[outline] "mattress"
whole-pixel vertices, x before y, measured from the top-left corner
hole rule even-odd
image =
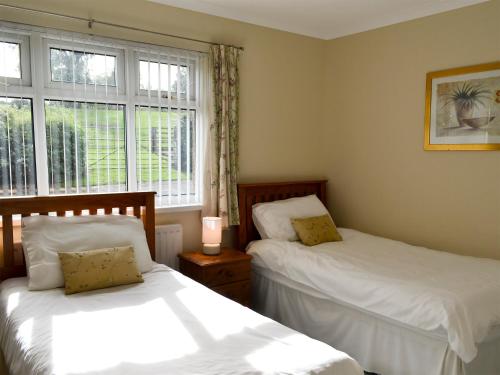
[[[161,265],[155,265],[152,271],[144,274],[144,283],[112,288],[66,296],[62,289],[35,292],[27,290],[27,278],[20,278],[5,280],[0,286],[0,345],[12,375],[21,374],[270,374],[284,373],[305,374],[331,374],[360,375],[362,371],[357,363],[346,354],[273,321],[221,296],[175,271]]]
[[[289,279],[326,295],[339,302],[432,334],[444,335],[451,348],[466,364],[477,356],[477,344],[487,339],[490,332],[500,324],[500,261],[461,256],[427,249],[362,233],[354,230],[340,228],[344,241],[308,247],[296,242],[269,240],[256,241],[249,246],[248,252],[254,256],[253,263],[258,266],[269,269]]]

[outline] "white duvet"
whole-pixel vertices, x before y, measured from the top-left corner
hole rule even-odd
[[[252,243],[248,252],[253,255],[255,264],[275,271],[294,281],[313,288],[339,301],[426,331],[436,331],[442,329],[446,331],[450,347],[466,362],[473,360],[477,354],[476,344],[482,341],[493,326],[500,324],[500,261],[462,256],[436,251],[341,228],[344,241],[327,243],[311,247],[305,246],[298,242],[290,242],[266,239]]]
[[[3,282],[0,288],[0,343],[12,375],[25,374],[193,374],[324,374],[361,375],[362,371],[356,362],[345,354],[285,327],[215,293],[165,266],[155,265],[153,271],[144,274],[144,283],[66,296],[62,289],[42,291],[28,291],[26,278],[11,279]]]

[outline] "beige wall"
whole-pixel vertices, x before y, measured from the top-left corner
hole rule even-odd
[[[117,23],[196,38],[244,46],[245,50],[241,59],[241,101],[240,122],[241,136],[240,149],[241,171],[240,176],[242,181],[297,179],[307,177],[321,177],[319,144],[320,136],[318,131],[321,119],[320,103],[322,95],[324,41],[283,32],[139,0],[3,0],[6,3],[84,17],[91,17]],[[84,32],[88,31],[85,23],[31,14],[0,8],[0,19],[31,24]],[[200,212],[184,212],[158,215],[157,223],[180,222],[184,228],[184,243],[186,250],[199,247],[201,239]],[[159,37],[95,25],[93,33],[102,35],[188,48],[206,50],[206,45]]]
[[[334,40],[328,42],[325,67],[326,73],[323,168],[330,182],[329,187],[330,207],[337,222],[342,225],[420,245],[471,255],[500,258],[500,152],[441,152],[423,151],[423,139],[425,80],[427,72],[461,66],[500,60],[500,1],[496,0],[475,6]]]

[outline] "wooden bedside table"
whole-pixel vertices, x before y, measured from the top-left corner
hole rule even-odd
[[[251,256],[237,250],[231,249],[222,249],[220,255],[204,255],[201,251],[193,252],[187,252],[179,254],[180,271],[185,275],[199,282],[222,295],[246,306],[250,306],[251,268],[250,264]]]

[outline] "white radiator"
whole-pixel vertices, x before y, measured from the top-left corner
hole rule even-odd
[[[160,225],[155,227],[155,242],[156,262],[164,264],[177,270],[179,269],[178,254],[182,252],[183,246],[183,236],[182,225],[178,224],[170,224],[166,225]]]

